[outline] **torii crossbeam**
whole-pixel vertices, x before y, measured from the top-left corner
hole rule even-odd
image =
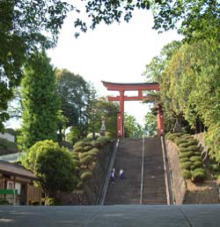
[[[108,100],[111,101],[119,101],[120,105],[120,109],[117,118],[117,133],[118,137],[124,137],[124,101],[130,101],[149,100],[153,100],[153,97],[149,95],[145,96],[143,95],[143,91],[150,90],[154,90],[159,91],[160,87],[158,83],[114,83],[110,82],[102,81],[103,85],[107,88],[107,90],[113,91],[117,91],[119,92],[119,96],[114,97],[110,96],[108,96]],[[163,117],[163,113],[161,108],[159,105],[158,112],[157,120],[158,124],[158,132],[161,136],[164,132],[164,128],[163,121],[164,123]],[[124,95],[125,91],[138,91],[138,95],[136,96],[126,96]]]

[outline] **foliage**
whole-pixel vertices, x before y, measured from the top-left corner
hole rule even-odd
[[[19,144],[22,150],[26,150],[25,151],[38,141],[46,139],[51,139],[56,140],[56,135],[58,127],[58,118],[59,102],[56,87],[54,72],[49,60],[44,52],[33,54],[25,68],[25,76],[22,81],[22,96],[23,100],[22,102],[24,109],[22,117],[23,123],[22,121],[21,134],[18,139]]]
[[[111,135],[112,137],[116,137],[117,129],[117,122],[118,104],[107,101],[106,98],[102,97],[103,98],[96,99],[91,102],[91,104],[89,108],[89,132],[93,133],[95,136],[95,133],[100,132],[100,131],[102,124],[102,119],[104,119],[105,123],[106,129]]]
[[[219,78],[220,57],[219,50],[220,44],[217,40],[208,38],[205,40],[190,44],[184,44],[172,58],[169,63],[169,65],[164,72],[161,86],[162,92],[162,98],[166,112],[175,112],[175,113],[183,116],[196,131],[204,130],[204,126],[208,129],[207,134],[207,145],[211,148],[210,153],[216,160],[220,161],[219,152],[220,147],[218,142],[219,140],[219,124],[220,114],[218,100],[219,100],[220,76]]]
[[[179,155],[180,165],[182,170],[182,174],[185,180],[186,179],[190,179],[195,182],[202,181],[205,179],[206,175],[205,170],[203,166],[203,161],[201,155],[200,148],[197,141],[191,136],[187,134],[183,134],[177,133],[173,134],[169,133],[168,135],[167,133],[167,138],[170,139],[175,143],[176,143],[179,149]]]
[[[80,179],[83,181],[85,181],[91,178],[92,176],[92,172],[90,171],[85,171],[80,175]]]
[[[100,1],[94,0],[89,1],[84,1],[85,10],[87,14],[89,19],[89,23],[84,21],[81,16],[84,12],[83,10],[82,13],[75,22],[75,26],[80,28],[83,32],[87,31],[88,27],[93,29],[99,24],[103,22],[107,24],[111,24],[114,22],[119,22],[123,20],[128,22],[132,17],[134,10],[139,9],[143,10],[147,10],[152,9],[154,18],[154,24],[153,28],[160,31],[168,30],[177,27],[181,33],[185,35],[188,39],[192,38],[192,33],[199,30],[205,31],[209,36],[209,32],[216,35],[220,34],[217,32],[218,28],[213,30],[206,27],[209,27],[208,19],[214,23],[219,19],[219,12],[220,4],[218,0],[207,0],[209,1],[199,0],[192,1],[186,0],[182,0],[178,1],[174,0],[165,1],[157,0],[152,1],[148,0],[143,1],[135,0],[128,1],[112,0]]]
[[[152,82],[156,82],[160,83],[162,79],[162,75],[166,67],[169,63],[169,61],[173,55],[174,54],[176,53],[181,45],[181,42],[179,41],[172,41],[172,42],[164,46],[161,51],[159,56],[152,58],[151,62],[145,66],[145,70],[144,74],[146,77],[147,81]]]
[[[65,69],[61,70],[56,70],[56,75],[58,87],[58,92],[61,98],[61,107],[63,114],[67,119],[67,127],[71,126],[73,127],[77,126],[81,132],[86,125],[87,125],[88,119],[88,110],[90,95],[90,86],[80,75],[76,75],[72,73]]]
[[[68,11],[74,9],[64,1],[58,0],[50,0],[46,1],[42,0],[35,1],[23,0],[2,0],[0,3],[0,41],[1,45],[0,60],[0,131],[3,127],[2,122],[8,119],[8,115],[5,111],[7,108],[7,103],[13,96],[13,88],[19,85],[23,73],[23,69],[22,67],[26,60],[36,51],[54,46],[56,42],[58,33],[65,18]]]
[[[157,131],[157,119],[156,114],[155,116],[152,112],[148,112],[145,117],[145,121],[146,121],[144,129],[145,133],[146,131],[147,136],[152,136],[156,135]]]
[[[67,128],[67,122],[68,120],[64,115],[61,109],[60,111],[59,109],[57,117],[58,121],[57,123],[58,127],[58,135],[57,135],[59,143],[60,143],[64,142],[65,138],[65,131]]]
[[[200,182],[204,180],[206,176],[206,174],[204,168],[197,168],[195,169],[191,172],[192,176],[192,180],[195,182]]]
[[[74,173],[75,169],[72,157],[71,158],[71,153],[64,148],[59,146],[59,145],[51,140],[47,140],[43,141],[39,141],[30,148],[30,152],[23,158],[22,163],[25,167],[32,170],[36,175],[39,179],[42,187],[49,196],[53,196],[56,191],[69,191],[73,190],[76,182],[76,178]]]
[[[183,174],[184,179],[191,179],[191,175],[192,177],[191,172],[190,170],[184,169],[182,174]]]
[[[125,133],[125,137],[137,138],[141,138],[143,134],[143,130],[141,126],[137,122],[135,118],[131,115],[129,115],[125,113],[124,116],[124,123]]]

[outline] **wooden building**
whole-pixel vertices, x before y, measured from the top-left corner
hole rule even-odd
[[[34,186],[34,181],[38,180],[36,176],[30,171],[26,169],[22,166],[17,164],[11,163],[4,161],[0,161],[0,199],[7,200],[9,204],[24,205],[41,204],[41,196],[42,192],[40,188]]]

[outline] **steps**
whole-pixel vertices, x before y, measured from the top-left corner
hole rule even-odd
[[[151,137],[153,138],[149,138],[145,139],[144,166],[144,175],[143,200],[143,204],[167,204],[166,197],[165,183],[164,176],[163,159],[162,155],[161,142],[159,137]]]
[[[143,144],[142,139],[122,139],[119,145],[119,149],[116,155],[115,164],[116,172],[117,174],[121,167],[125,170],[126,179],[124,180],[116,179],[115,183],[110,183],[109,186],[105,202],[105,205],[120,204],[140,204],[141,175],[141,171],[142,155]],[[143,200],[143,204],[166,204],[166,196],[164,179],[164,175],[162,153],[160,139],[159,137],[145,139],[145,143],[144,156],[145,154],[144,163]]]
[[[118,151],[116,155],[115,164],[116,174],[122,167],[125,171],[126,178],[125,180],[121,180],[117,178],[116,179],[115,183],[110,183],[109,186],[105,202],[105,204],[139,204],[140,194],[141,171],[141,151],[142,147],[141,144],[141,140],[137,139],[124,139],[120,141],[120,142]]]

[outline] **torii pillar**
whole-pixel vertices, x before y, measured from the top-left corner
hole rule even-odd
[[[128,101],[149,100],[154,100],[152,96],[148,95],[147,96],[143,96],[143,91],[148,90],[155,90],[159,92],[160,88],[158,83],[114,83],[102,81],[103,85],[107,88],[107,90],[115,91],[119,91],[119,96],[113,97],[108,97],[109,102],[110,101],[119,101],[120,107],[119,114],[118,112],[117,119],[117,136],[120,137],[124,137],[125,134],[124,129],[124,101]],[[158,114],[157,118],[158,128],[158,134],[163,136],[164,132],[164,122],[163,113],[161,105],[158,105]],[[138,95],[136,96],[125,96],[125,91],[138,91]]]
[[[159,103],[158,105],[157,120],[158,135],[162,136],[164,133],[164,117],[162,107]]]
[[[120,91],[120,96],[119,100],[120,104],[120,109],[118,114],[117,115],[117,133],[118,137],[124,137],[124,100],[125,102],[124,97],[124,91],[122,91],[124,90]]]

